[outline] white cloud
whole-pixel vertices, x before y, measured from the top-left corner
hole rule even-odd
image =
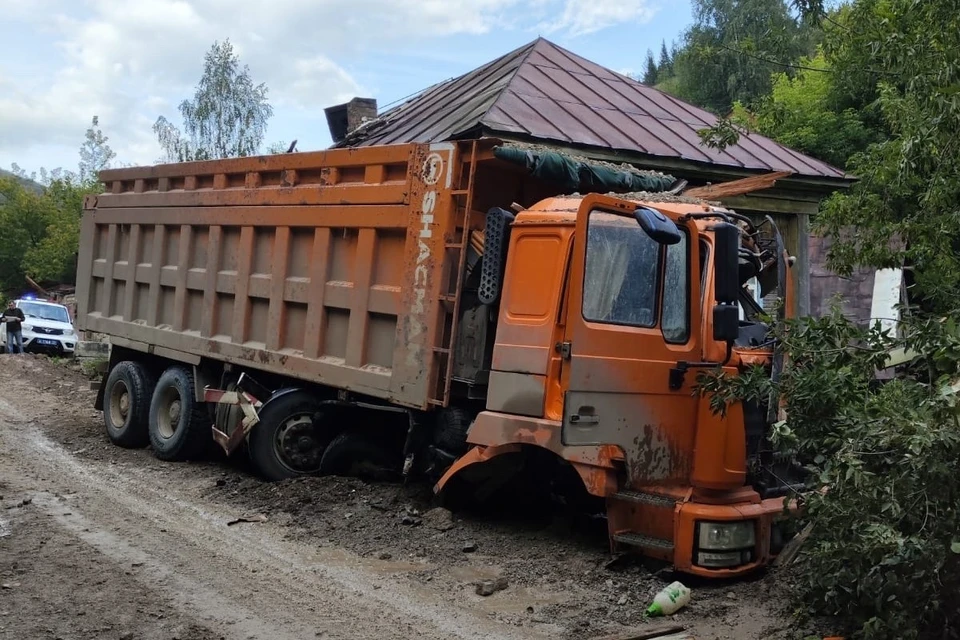
[[[190,94],[201,73],[203,55],[214,40],[230,39],[257,82],[266,82],[272,104],[322,116],[322,108],[369,90],[353,76],[364,53],[428,49],[433,38],[462,34],[473,35],[509,28],[537,28],[549,13],[560,14],[548,31],[577,35],[594,32],[616,23],[649,19],[653,12],[645,0],[597,0],[582,2],[575,0],[353,0],[346,2],[311,0],[124,0],[0,0],[0,15],[35,34],[36,48],[28,53],[0,48],[0,160],[18,159],[55,144],[76,150],[93,115],[97,115],[121,162],[150,163],[160,155],[150,127],[160,114],[177,121],[176,103]],[[29,56],[31,71],[13,61]]]
[[[566,0],[562,14],[554,21],[540,25],[549,33],[564,31],[576,36],[591,34],[618,24],[629,23],[644,23],[650,21],[658,9],[650,0]]]

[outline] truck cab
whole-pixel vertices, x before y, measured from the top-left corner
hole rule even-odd
[[[710,398],[695,391],[698,371],[719,370],[734,376],[746,365],[770,365],[774,353],[752,308],[745,314],[736,297],[743,279],[755,277],[764,267],[776,269],[782,255],[764,265],[756,254],[739,246],[745,237],[732,212],[702,204],[637,201],[603,195],[550,198],[517,214],[511,224],[500,295],[486,406],[471,426],[466,440],[474,447],[451,467],[437,485],[438,492],[461,471],[531,448],[548,449],[575,469],[589,494],[606,500],[611,543],[615,549],[635,548],[690,573],[713,576],[742,574],[767,562],[776,551],[775,521],[784,511],[784,494],[748,483],[749,457],[765,443],[766,415],[758,407],[730,406],[722,418],[710,409]],[[637,222],[640,209],[669,222],[677,236],[664,243]],[[757,269],[740,263],[738,254],[757,257]],[[748,451],[748,436],[761,432],[753,452]]]

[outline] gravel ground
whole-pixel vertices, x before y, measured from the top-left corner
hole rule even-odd
[[[16,589],[0,589],[0,638],[176,637],[187,640],[227,637],[432,637],[589,638],[655,625],[642,616],[654,594],[675,576],[653,572],[632,558],[611,563],[603,522],[550,511],[533,514],[454,514],[437,508],[426,484],[377,484],[350,478],[314,477],[269,484],[253,477],[242,460],[173,464],[160,462],[147,450],[120,450],[108,442],[85,378],[75,365],[30,357],[0,357],[0,488],[6,507],[35,495],[36,502],[0,512],[0,535],[0,582],[20,582]],[[794,638],[786,605],[787,576],[771,571],[746,581],[715,583],[682,578],[694,591],[692,603],[669,621],[687,627],[697,639]],[[107,632],[61,622],[56,609],[84,611]],[[478,595],[478,584],[495,585],[491,596]],[[43,536],[31,535],[41,521],[49,524]],[[259,522],[226,523],[244,516]],[[250,584],[258,586],[251,602]]]

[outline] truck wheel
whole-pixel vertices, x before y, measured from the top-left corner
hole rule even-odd
[[[378,437],[366,429],[348,429],[333,439],[323,455],[319,472],[326,475],[352,476],[378,480],[392,480],[400,475],[402,466],[402,456],[400,450],[392,448],[393,442],[382,434]]]
[[[150,442],[156,457],[162,460],[175,461],[197,457],[205,451],[209,441],[212,437],[209,422],[202,404],[195,401],[194,377],[190,370],[182,366],[171,366],[161,375],[154,391],[149,411],[148,429]]]
[[[309,392],[297,390],[285,393],[267,401],[259,411],[259,422],[251,432],[248,439],[249,450],[253,464],[261,476],[271,482],[319,472],[321,458],[331,438],[319,424],[323,413],[323,405]]]
[[[139,448],[149,444],[148,421],[151,398],[156,384],[154,375],[140,363],[129,361],[123,361],[114,366],[106,380],[104,394],[103,417],[107,435],[114,445],[126,448]]]
[[[435,434],[435,444],[441,449],[451,454],[459,456],[465,453],[469,447],[467,440],[467,434],[472,422],[470,415],[467,411],[459,407],[449,407],[439,410]]]

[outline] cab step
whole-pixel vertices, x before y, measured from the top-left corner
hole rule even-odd
[[[674,551],[674,545],[672,541],[656,538],[635,532],[626,532],[614,533],[612,537],[615,543],[641,548],[653,549],[661,551]]]
[[[611,499],[624,502],[630,502],[664,508],[673,508],[677,501],[672,497],[659,494],[631,491],[621,491],[610,496]]]

